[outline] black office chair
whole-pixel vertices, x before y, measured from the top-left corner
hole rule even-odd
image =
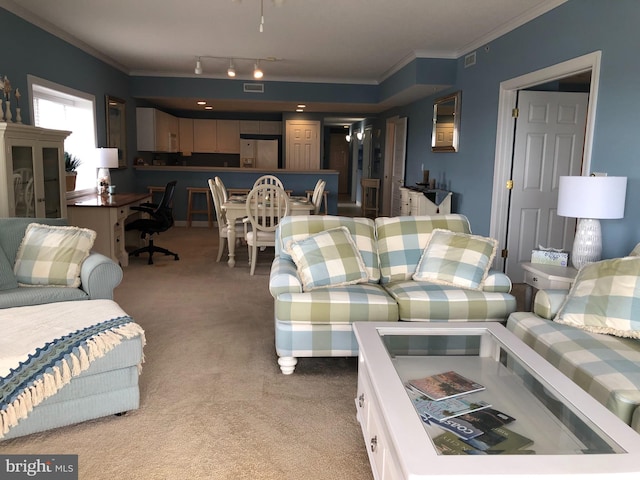
[[[148,203],[144,203],[139,206],[134,206],[130,209],[140,211],[148,214],[151,218],[141,218],[129,223],[125,226],[125,230],[139,230],[143,239],[148,238],[148,244],[144,247],[135,250],[129,253],[129,255],[139,256],[140,253],[149,252],[148,264],[153,264],[153,253],[158,252],[174,256],[175,261],[179,260],[178,254],[154,245],[153,235],[159,233],[166,231],[173,226],[174,222],[172,211],[172,202],[177,181],[172,181],[167,184],[162,198],[160,204]]]

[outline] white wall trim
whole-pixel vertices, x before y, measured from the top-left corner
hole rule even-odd
[[[526,88],[590,70],[592,72],[591,79],[585,136],[583,163],[583,174],[590,171],[599,82],[601,58],[601,51],[597,51],[530,73],[504,81],[500,85],[496,139],[490,232],[491,237],[498,239],[500,251],[506,247],[506,238],[508,215],[508,206],[509,192],[505,186],[511,175],[511,161],[514,137],[512,110],[516,105],[517,91]],[[502,259],[496,256],[493,267],[502,271]]]

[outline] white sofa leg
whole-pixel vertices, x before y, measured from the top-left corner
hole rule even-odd
[[[288,375],[293,373],[295,369],[297,363],[297,359],[294,357],[278,357],[278,363],[283,374]]]

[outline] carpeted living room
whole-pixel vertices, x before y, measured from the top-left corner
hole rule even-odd
[[[146,331],[145,360],[140,378],[140,408],[123,416],[112,416],[1,442],[2,454],[78,453],[80,478],[97,480],[119,478],[146,479],[244,479],[370,479],[372,475],[355,409],[357,366],[356,358],[301,358],[294,375],[281,375],[274,349],[273,300],[268,290],[270,252],[259,255],[255,276],[250,276],[246,248],[239,249],[237,267],[231,270],[224,261],[217,263],[218,234],[215,229],[174,227],[159,237],[163,245],[180,254],[180,261],[159,255],[150,266],[144,256],[132,257],[121,284],[116,288],[114,300]]]
[[[198,1],[0,0],[0,208],[0,480],[47,477],[68,480],[242,479],[325,480],[608,478],[636,480],[640,473],[640,224],[637,151],[640,67],[632,61],[640,16],[639,0],[365,0],[240,0]]]

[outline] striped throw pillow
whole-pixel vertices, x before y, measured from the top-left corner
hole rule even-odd
[[[47,286],[78,287],[80,283],[80,270],[82,262],[88,257],[96,236],[96,232],[89,229],[70,226],[57,226],[32,223],[27,226],[24,237],[18,250],[14,267],[14,273],[19,284],[27,286]]]
[[[302,240],[290,243],[288,248],[288,252],[294,262],[303,285],[303,290],[306,291],[329,286],[346,285],[367,282],[367,271],[361,255],[354,242],[348,229],[343,226],[314,234]]]
[[[439,229],[434,229],[412,278],[417,281],[425,281],[475,290],[481,290],[496,252],[498,241],[491,238]]]

